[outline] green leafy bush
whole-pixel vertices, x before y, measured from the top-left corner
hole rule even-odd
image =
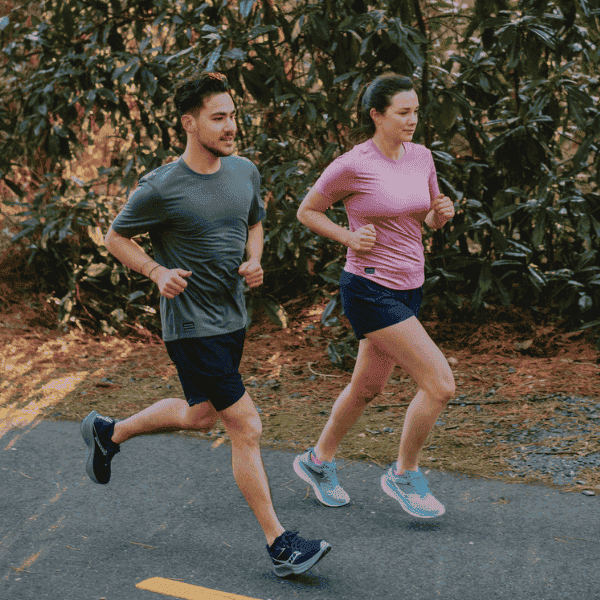
[[[169,97],[174,82],[200,68],[227,73],[239,108],[239,149],[259,166],[267,205],[264,291],[247,297],[250,310],[263,303],[276,321],[286,321],[280,305],[284,299],[307,291],[332,298],[324,320],[333,323],[339,307],[334,294],[345,253],[340,245],[312,234],[295,219],[297,207],[322,170],[339,154],[350,149],[346,135],[355,122],[355,105],[362,86],[388,69],[416,77],[423,112],[415,140],[432,148],[442,190],[454,199],[458,215],[444,230],[424,233],[427,256],[424,310],[468,314],[484,310],[487,303],[551,307],[573,327],[596,328],[599,305],[598,240],[600,236],[598,66],[600,59],[599,11],[597,0],[477,0],[468,8],[447,0],[424,2],[333,0],[276,2],[268,0],[189,2],[115,0],[91,3],[83,0],[50,0],[33,3],[16,2],[0,13],[1,79],[5,91],[0,102],[0,173],[3,201],[20,202],[23,209],[14,239],[61,272],[62,318],[83,317],[87,310],[99,322],[119,308],[131,319],[141,317],[158,300],[155,288],[124,270],[82,234],[82,228],[104,228],[140,175],[179,154],[185,141]],[[105,156],[109,163],[80,189],[61,178],[67,164],[76,164],[84,148],[94,143],[96,129],[109,123],[115,142]],[[81,304],[77,288],[98,293],[93,310]],[[342,205],[327,212],[338,224],[348,224]],[[331,358],[338,362],[353,349],[350,341],[342,352],[332,343]]]

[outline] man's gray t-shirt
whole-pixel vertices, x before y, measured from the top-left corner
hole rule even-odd
[[[158,168],[143,177],[112,225],[115,232],[128,238],[149,232],[155,260],[168,269],[179,268],[193,272],[186,280],[188,284],[184,291],[171,300],[161,296],[160,305],[163,340],[168,341],[184,338],[212,336],[234,332],[246,326],[247,318],[243,288],[243,279],[237,272],[243,261],[249,228],[265,218],[264,204],[260,195],[260,176],[253,162],[239,156],[221,157],[221,166],[218,172],[208,175],[199,174],[190,169],[182,159]]]

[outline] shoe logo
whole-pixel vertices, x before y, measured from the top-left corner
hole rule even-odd
[[[308,470],[313,474],[318,481],[321,481],[325,479],[325,475],[321,472],[315,469],[310,465],[307,465]]]
[[[289,560],[289,561],[292,565],[298,557],[299,558],[301,556],[301,552],[297,551],[294,551],[291,556]]]
[[[96,443],[104,456],[108,455],[107,454],[107,451],[105,450],[100,442],[100,441],[95,430],[94,431],[94,438],[96,442]]]
[[[95,418],[97,418],[109,423],[112,423],[112,419],[111,418],[99,415]]]

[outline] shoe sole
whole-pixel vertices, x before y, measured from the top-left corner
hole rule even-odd
[[[93,468],[95,448],[95,442],[94,438],[93,425],[95,418],[100,414],[93,410],[83,421],[81,425],[81,434],[87,446],[86,457],[86,471],[91,480],[99,485],[101,483],[96,479]]]
[[[337,508],[348,505],[349,501],[344,504],[330,504],[326,502],[320,490],[318,485],[311,477],[308,473],[306,473],[302,467],[304,463],[301,461],[301,457],[297,456],[293,463],[294,470],[298,476],[307,483],[312,486],[316,496],[318,500],[323,506]]]
[[[274,567],[275,576],[282,578],[292,575],[298,575],[307,571],[313,567],[316,564],[331,550],[332,546],[326,542],[326,547],[322,549],[309,560],[299,565],[288,565],[286,564]]]
[[[381,476],[381,486],[384,492],[394,499],[399,502],[404,511],[413,516],[419,518],[433,518],[441,516],[445,513],[445,509],[440,513],[432,515],[426,515],[420,514],[411,509],[405,502],[403,497],[393,490],[389,485],[387,481],[388,477],[387,473]]]

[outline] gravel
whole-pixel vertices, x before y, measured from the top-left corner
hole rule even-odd
[[[555,394],[543,399],[562,401],[564,406],[556,409],[557,415],[573,418],[572,424],[558,424],[556,418],[551,418],[546,422],[557,425],[544,428],[538,425],[526,430],[519,430],[514,426],[514,434],[503,435],[503,439],[515,447],[518,457],[507,461],[513,468],[511,473],[521,476],[537,472],[551,476],[554,484],[563,485],[575,483],[581,469],[600,469],[600,404],[589,398],[567,397]],[[559,439],[590,433],[597,435],[597,453],[594,447],[590,448],[591,452],[586,456],[565,455],[573,444],[574,440],[563,440]],[[525,400],[540,400],[528,395]],[[492,434],[492,430],[486,430],[488,436]],[[547,439],[547,443],[538,443]],[[494,440],[488,440],[491,444]]]

